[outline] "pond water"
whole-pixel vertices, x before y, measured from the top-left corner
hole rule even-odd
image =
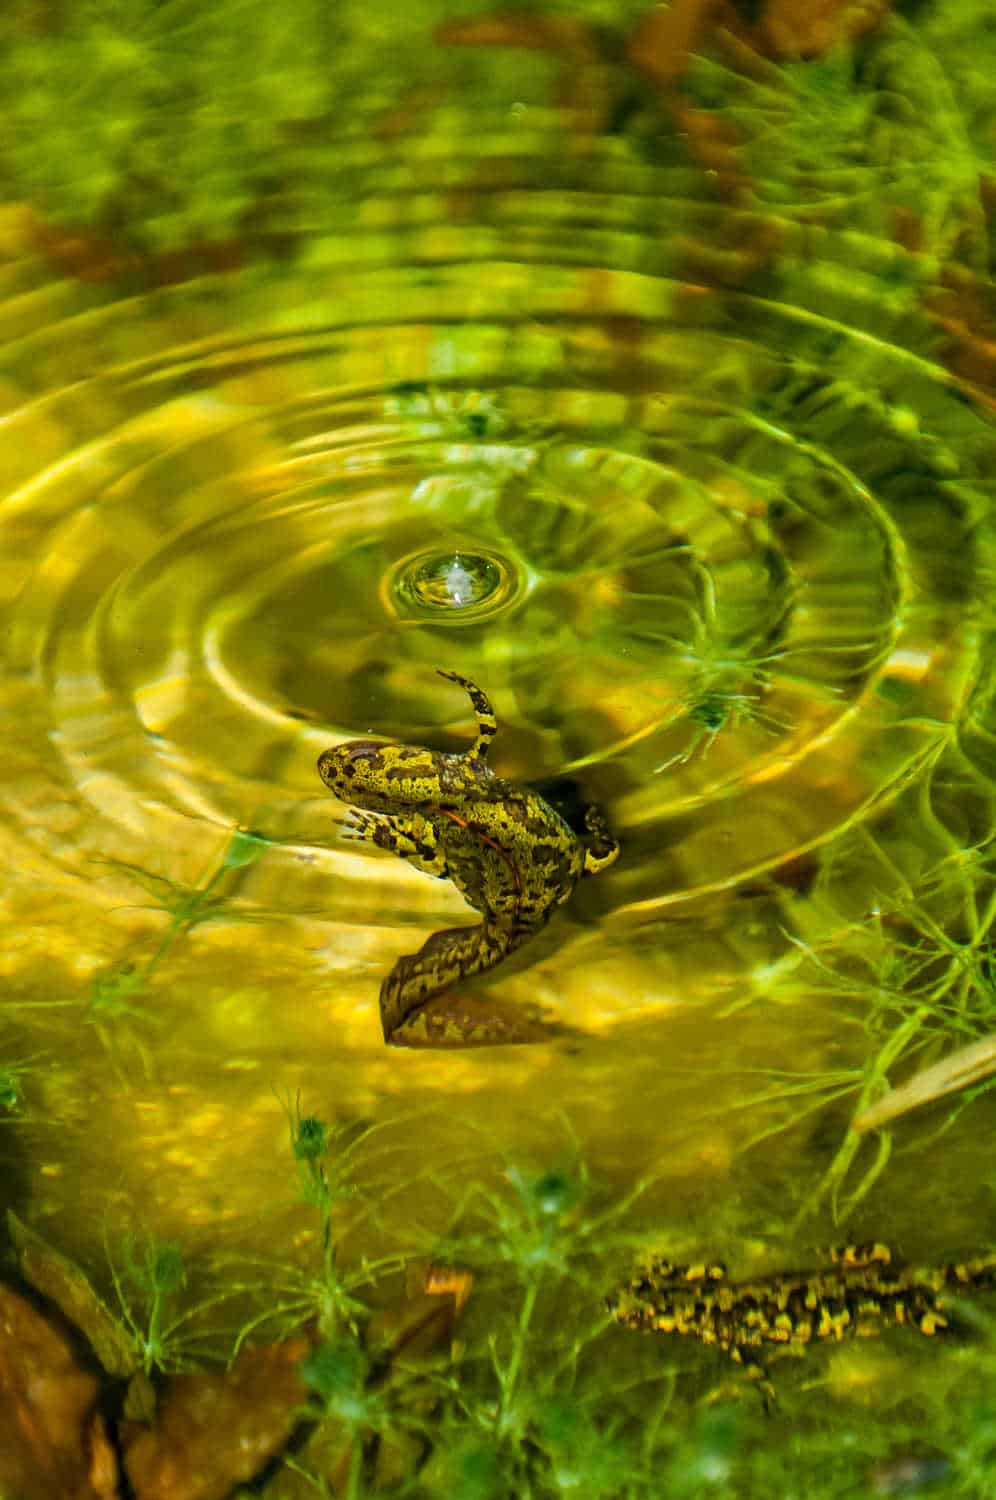
[[[449,6],[290,8],[279,27],[251,3],[244,65],[236,66],[237,8],[200,15],[173,0],[125,28],[98,4],[74,18],[14,6],[3,73],[14,135],[0,215],[0,612],[0,844],[4,861],[0,1159],[8,1205],[113,1292],[112,1269],[136,1242],[181,1244],[192,1278],[238,1292],[230,1329],[267,1308],[263,1264],[306,1265],[323,1236],[300,1192],[300,1121],[325,1121],[342,1202],[332,1228],[344,1260],[453,1252],[475,1211],[499,1233],[519,1187],[549,1175],[617,1212],[591,1287],[624,1278],[641,1247],[727,1260],[740,1274],[810,1262],[828,1241],[888,1240],[910,1261],[937,1262],[996,1240],[988,1075],[875,1131],[851,1123],[892,1086],[996,1029],[994,656],[996,327],[992,275],[996,36],[982,4],[844,7],[584,5],[518,13]],[[499,720],[490,762],[503,779],[601,805],[622,852],[510,960],[459,987],[460,1004],[522,1015],[536,1035],[530,1045],[442,1049],[384,1046],[377,997],[388,969],[439,930],[477,920],[455,888],[346,833],[315,764],[324,749],[360,737],[461,753],[476,732],[466,696],[440,670],[478,683]],[[836,1383],[875,1406],[895,1368],[863,1348]],[[480,1228],[462,1246],[477,1278],[481,1340],[498,1306]],[[679,1350],[706,1389],[726,1373]]]

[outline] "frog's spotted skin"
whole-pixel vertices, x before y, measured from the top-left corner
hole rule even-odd
[[[401,957],[383,983],[379,1000],[385,1041],[418,1045],[452,1044],[454,1038],[419,1034],[418,1021],[427,1001],[458,981],[491,968],[534,935],[569,896],[582,876],[606,868],[619,854],[597,807],[587,807],[583,839],[536,793],[496,777],[485,758],[498,726],[489,699],[474,683],[452,672],[439,674],[465,688],[477,718],[477,739],[466,754],[449,754],[401,744],[356,740],[326,750],[318,760],[319,775],[333,793],[353,806],[344,824],[348,837],[368,841],[399,855],[426,873],[451,880],[483,919],[480,927],[452,929],[433,934],[416,954]],[[502,1011],[498,1024],[482,1009],[479,1020],[465,1019],[458,1040],[466,1044],[528,1039]]]
[[[908,1325],[929,1337],[949,1327],[944,1308],[968,1291],[996,1286],[996,1255],[933,1267],[894,1264],[888,1246],[873,1244],[832,1250],[830,1266],[812,1271],[780,1273],[754,1281],[728,1282],[721,1264],[677,1266],[658,1258],[609,1300],[617,1321],[632,1328],[689,1336],[722,1348],[764,1382],[764,1346],[786,1346],[798,1350],[817,1340],[872,1336],[884,1326]]]

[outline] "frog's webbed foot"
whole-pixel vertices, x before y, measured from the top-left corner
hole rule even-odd
[[[379,826],[386,821],[379,816],[359,809],[349,808],[345,817],[333,819],[334,823],[343,830],[342,836],[344,840],[379,842]]]
[[[620,850],[619,844],[609,831],[604,813],[598,805],[592,803],[585,806],[584,815],[585,839],[586,840],[584,874],[595,874],[613,864],[618,857]]]
[[[345,817],[334,820],[343,831],[342,838],[346,840],[369,842],[402,858],[423,872],[443,879],[448,878],[449,871],[442,850],[438,847],[434,829],[420,817],[405,818],[373,813],[355,808],[349,808]]]

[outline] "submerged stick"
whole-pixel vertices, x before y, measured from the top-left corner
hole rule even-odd
[[[996,1073],[996,1032],[957,1050],[936,1064],[916,1074],[900,1087],[892,1089],[853,1119],[852,1127],[855,1131],[864,1132],[877,1127],[926,1104],[984,1081]]]

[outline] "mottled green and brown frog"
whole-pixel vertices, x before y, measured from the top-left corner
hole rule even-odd
[[[469,750],[455,755],[388,741],[352,740],[324,751],[317,766],[324,784],[352,809],[341,823],[349,838],[368,841],[401,857],[421,871],[452,882],[482,918],[480,926],[455,928],[432,934],[417,953],[400,957],[381,985],[380,1008],[385,1042],[412,1046],[468,1046],[538,1039],[535,1025],[499,1003],[433,1012],[428,1003],[459,981],[491,969],[536,934],[571,895],[582,876],[603,870],[617,858],[618,849],[597,806],[584,806],[580,834],[537,792],[495,776],[486,759],[498,725],[490,701],[479,686],[452,671],[438,674],[466,689],[477,720],[477,737]]]
[[[952,1326],[951,1304],[961,1296],[996,1285],[996,1254],[931,1267],[897,1263],[886,1245],[876,1243],[830,1250],[828,1266],[811,1270],[782,1272],[754,1280],[727,1281],[723,1264],[705,1262],[681,1266],[655,1258],[608,1300],[616,1321],[628,1327],[670,1335],[684,1335],[723,1349],[773,1396],[765,1364],[778,1348],[799,1352],[815,1341],[874,1336],[886,1326],[909,1326],[930,1337]]]

